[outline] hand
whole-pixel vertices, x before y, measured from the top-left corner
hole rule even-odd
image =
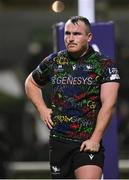
[[[50,129],[52,129],[53,123],[51,118],[52,110],[53,109],[45,108],[40,114],[41,118],[48,127]]]
[[[80,147],[80,151],[85,151],[88,152],[86,151],[94,152],[98,152],[100,147],[100,144],[98,143],[93,142],[95,141],[88,139],[90,140],[83,141]]]

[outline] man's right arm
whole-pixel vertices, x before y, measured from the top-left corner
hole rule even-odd
[[[37,85],[37,84],[34,80],[32,76],[32,73],[26,78],[25,83],[25,91],[28,98],[33,104],[40,115],[41,118],[48,127],[49,128],[51,129],[53,124],[52,120],[51,119],[52,110],[48,108],[43,99],[41,88],[41,87]]]

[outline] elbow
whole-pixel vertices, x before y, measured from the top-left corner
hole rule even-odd
[[[116,110],[116,103],[113,104],[109,104],[111,105],[107,104],[106,106],[106,103],[103,107],[103,108],[108,115],[109,113],[111,117],[115,112]]]
[[[113,115],[116,111],[117,105],[117,103],[114,103],[114,105],[112,107],[112,113]]]
[[[24,85],[25,89],[25,93],[27,96],[29,87],[29,82],[28,77],[25,81]]]
[[[31,86],[31,75],[29,75],[25,80],[24,86],[25,88],[25,93],[28,94],[28,92]]]

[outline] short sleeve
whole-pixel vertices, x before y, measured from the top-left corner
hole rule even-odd
[[[48,57],[44,59],[37,67],[32,73],[32,76],[34,80],[39,86],[43,86],[50,82],[51,76],[51,70],[49,66],[49,62],[50,58]]]
[[[120,78],[118,70],[115,63],[111,60],[110,59],[108,60],[103,60],[103,72],[102,83],[111,82],[119,82],[120,80]]]

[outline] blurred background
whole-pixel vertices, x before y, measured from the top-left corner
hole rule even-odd
[[[48,178],[49,176],[48,167],[49,169],[48,160],[48,137],[49,131],[42,123],[30,102],[26,98],[24,90],[24,81],[28,74],[37,66],[40,61],[54,50],[53,31],[53,25],[59,22],[64,22],[71,16],[78,14],[78,0],[63,0],[58,8],[57,5],[53,5],[54,0],[0,0],[0,178]],[[129,0],[95,0],[95,16],[96,22],[114,21],[115,27],[115,56],[121,78],[121,84],[117,106],[118,110],[118,154],[119,160],[129,160],[129,79],[128,81],[129,73],[129,34],[128,36],[129,28]],[[128,174],[129,170],[128,164],[126,164],[124,169],[119,168],[120,178],[129,178]],[[50,103],[46,97],[46,99],[48,106]]]

